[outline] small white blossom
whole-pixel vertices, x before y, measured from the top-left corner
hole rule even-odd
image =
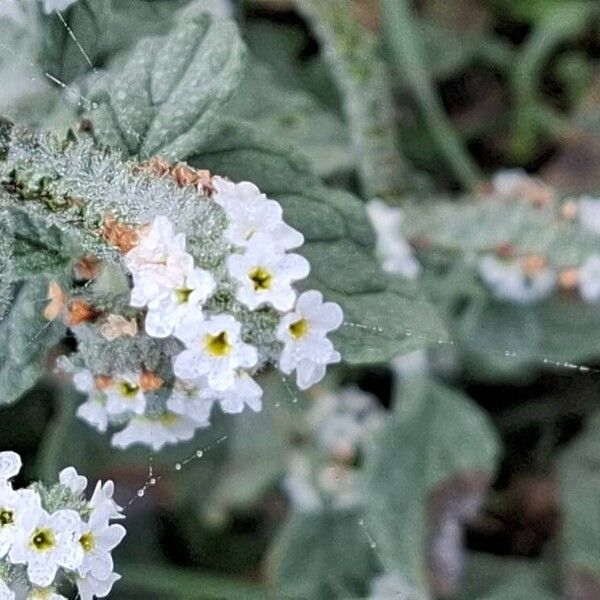
[[[256,234],[249,242],[243,255],[235,254],[229,257],[227,264],[230,275],[235,279],[238,284],[236,295],[241,302],[253,310],[262,305],[269,304],[280,311],[286,311],[292,309],[296,297],[296,293],[292,286],[293,282],[303,279],[309,274],[310,266],[305,258],[296,254],[286,254],[277,250],[272,240],[268,235]]]
[[[542,268],[539,272],[532,276],[527,275],[518,261],[504,261],[491,254],[483,257],[478,264],[478,269],[481,277],[491,290],[495,297],[501,300],[509,301],[519,304],[528,304],[540,301],[550,296],[556,287],[557,279],[555,272],[548,268]]]
[[[169,294],[171,290],[176,289],[185,280],[186,276],[193,268],[193,259],[185,250],[185,233],[175,234],[172,224],[168,218],[160,216],[155,219],[148,230],[141,237],[139,244],[129,251],[124,258],[125,264],[133,275],[134,285],[131,294],[130,305],[136,307],[143,307]]]
[[[9,551],[13,544],[19,532],[30,519],[35,517],[41,510],[41,501],[39,495],[34,490],[26,489],[14,490],[9,486],[2,486],[0,489],[0,558],[5,556]]]
[[[211,411],[214,401],[212,395],[208,398],[205,392],[208,385],[207,378],[203,377],[195,381],[177,381],[167,402],[167,408],[171,411],[177,414],[186,416],[193,420],[197,425],[208,425]]]
[[[309,512],[318,511],[323,508],[323,502],[312,481],[312,469],[309,461],[303,454],[295,454],[291,458],[287,473],[283,480],[283,487],[291,502],[294,508],[301,512]]]
[[[160,338],[171,336],[177,325],[184,319],[187,314],[194,313],[201,314],[201,310],[204,303],[214,291],[216,284],[212,275],[203,269],[195,268],[185,275],[175,288],[169,290],[168,294],[152,301],[148,304],[149,309],[145,319],[145,329],[149,336]]]
[[[15,600],[15,592],[9,588],[7,584],[4,581],[0,580],[0,600]]]
[[[100,480],[97,483],[95,489],[89,503],[89,505],[92,510],[96,510],[100,513],[108,515],[109,519],[121,519],[125,517],[122,514],[122,508],[113,500],[114,490],[114,484],[110,479],[103,484]]]
[[[109,385],[103,390],[106,398],[106,410],[109,415],[117,415],[131,413],[139,415],[145,413],[146,403],[146,399],[139,383],[138,377],[132,374],[126,374],[113,377]]]
[[[290,374],[296,369],[297,384],[300,389],[307,389],[324,377],[327,365],[339,362],[342,358],[326,335],[340,326],[343,321],[343,314],[339,305],[329,302],[323,302],[322,294],[317,291],[309,291],[303,293],[298,299],[294,311],[285,315],[282,319],[277,330],[277,338],[285,344],[279,360],[279,369],[286,374]]]
[[[304,241],[303,235],[283,221],[281,207],[278,202],[266,198],[254,184],[247,182],[233,183],[219,177],[214,177],[212,183],[215,189],[214,200],[222,207],[229,218],[229,225],[225,233],[228,240],[233,244],[239,246],[246,246],[255,234],[265,233],[273,240],[273,244],[280,250],[287,250],[301,246]]]
[[[579,202],[578,213],[581,226],[585,229],[594,234],[600,234],[600,199],[588,196],[584,196]]]
[[[93,374],[88,370],[83,370],[74,374],[72,380],[75,388],[88,396],[87,401],[79,406],[77,410],[77,415],[95,428],[100,432],[105,432],[108,424],[108,414],[106,408],[106,397],[104,393],[97,389]]]
[[[0,488],[9,484],[9,480],[16,476],[20,471],[22,467],[22,462],[20,457],[17,453],[10,451],[0,452]]]
[[[157,418],[153,418],[142,416],[132,418],[124,429],[113,436],[112,441],[113,446],[124,449],[132,445],[140,443],[151,447],[155,452],[167,445],[190,440],[194,434],[198,424],[187,417],[169,412]]]
[[[70,489],[75,496],[79,496],[83,494],[87,486],[87,478],[78,474],[75,468],[71,466],[64,469],[59,473],[59,482],[66,487]]]
[[[579,270],[579,276],[578,280],[579,292],[583,300],[589,303],[594,303],[600,301],[600,256],[596,255],[591,255],[584,263]]]
[[[402,233],[402,226],[403,215],[401,209],[388,206],[383,201],[375,199],[368,202],[366,208],[368,215],[375,230],[377,238],[377,253],[384,271],[400,275],[409,279],[415,279],[421,272],[421,266],[414,257],[413,250]]]
[[[94,600],[94,598],[103,598],[108,596],[115,582],[121,579],[121,576],[115,573],[111,573],[107,579],[103,580],[99,580],[89,574],[85,577],[77,579],[77,586],[79,595],[82,600]]]
[[[110,524],[108,510],[104,507],[100,507],[92,511],[87,523],[82,522],[78,540],[83,552],[83,559],[78,569],[79,574],[83,577],[89,574],[94,578],[100,581],[105,581],[112,575],[113,563],[111,552],[122,540],[126,533],[125,528],[119,524]]]
[[[59,567],[71,570],[78,569],[83,559],[83,551],[76,538],[81,525],[81,518],[75,510],[63,509],[50,514],[43,509],[36,513],[28,513],[18,530],[9,553],[11,562],[19,564],[26,564],[28,579],[34,584],[40,586],[48,586],[52,584]]]
[[[229,315],[219,315],[203,321],[202,316],[193,315],[182,321],[175,334],[185,344],[187,349],[180,353],[174,360],[174,372],[177,377],[186,380],[194,380],[206,374],[209,386],[220,391],[225,390],[234,384],[236,371],[240,368],[252,368],[258,363],[257,349],[252,346],[243,342],[241,338],[241,324]]]

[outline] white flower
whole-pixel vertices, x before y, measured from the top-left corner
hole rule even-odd
[[[213,198],[222,207],[229,218],[230,222],[225,234],[228,240],[233,244],[239,246],[246,246],[255,234],[266,233],[271,237],[275,246],[281,250],[287,250],[301,246],[304,241],[302,234],[285,223],[282,217],[282,208],[276,201],[268,200],[254,184],[247,182],[233,183],[219,177],[215,177],[211,180],[215,190]]]
[[[255,234],[249,242],[243,255],[235,254],[229,257],[227,264],[229,273],[236,281],[238,285],[236,296],[241,302],[253,310],[262,305],[269,304],[278,310],[285,311],[289,310],[293,307],[296,297],[296,293],[292,286],[292,282],[305,278],[310,270],[310,265],[304,257],[296,254],[285,254],[277,249],[271,237],[265,234]]]
[[[21,471],[22,463],[20,456],[16,453],[12,451],[0,452],[0,487],[10,485],[9,480],[17,475]]]
[[[250,407],[255,412],[259,412],[262,408],[262,401],[261,401],[263,390],[247,373],[241,372],[236,375],[234,383],[228,388],[219,393],[218,401],[223,412],[233,414],[241,413],[246,405]]]
[[[43,510],[33,513],[27,513],[26,518],[17,531],[14,542],[9,553],[10,562],[27,565],[27,574],[30,581],[34,584],[40,586],[49,586],[53,582],[59,567],[71,570],[78,569],[83,559],[83,550],[77,542],[77,537],[81,524],[81,518],[75,510],[63,509],[50,514]]]
[[[213,276],[208,272],[199,268],[195,268],[186,274],[176,287],[170,290],[167,295],[158,298],[149,303],[149,309],[145,319],[145,329],[149,336],[159,338],[164,338],[171,335],[181,320],[191,311],[200,313],[203,304],[213,292],[216,286]]]
[[[204,321],[201,316],[193,315],[182,321],[175,333],[177,337],[183,341],[187,348],[174,359],[174,372],[177,377],[186,380],[194,380],[203,375],[207,375],[208,385],[217,390],[224,390],[228,388],[234,383],[236,371],[240,368],[252,368],[258,363],[257,349],[252,346],[244,343],[241,339],[241,324],[229,315],[218,315]]]
[[[42,0],[44,7],[44,11],[46,14],[50,14],[57,10],[59,11],[63,11],[76,2],[76,0]]]
[[[167,402],[167,408],[171,411],[177,414],[186,416],[193,420],[197,425],[209,425],[209,419],[214,400],[212,396],[206,397],[205,389],[208,385],[205,376],[197,380],[189,382],[180,380],[176,382],[172,392]]]
[[[322,379],[325,374],[327,364],[338,363],[342,359],[326,335],[340,326],[343,320],[343,314],[339,305],[329,302],[323,303],[323,298],[321,293],[317,291],[309,291],[303,293],[298,299],[294,311],[285,315],[282,319],[277,330],[277,338],[285,344],[279,360],[279,368],[283,373],[289,374],[296,369],[297,384],[300,389],[307,389]]]
[[[0,557],[4,557],[8,553],[14,542],[16,536],[31,516],[35,517],[41,509],[41,501],[39,495],[34,490],[26,489],[14,490],[9,486],[2,486],[0,489]]]
[[[528,304],[542,300],[550,296],[556,287],[557,279],[556,275],[550,268],[542,268],[539,272],[532,276],[527,275],[518,261],[504,261],[493,255],[486,255],[479,262],[478,269],[481,277],[498,299],[513,302],[519,304]]]
[[[377,236],[377,253],[384,271],[401,275],[406,278],[415,279],[421,273],[421,267],[414,257],[412,248],[403,235],[401,227],[403,216],[401,209],[388,206],[382,200],[375,199],[367,202],[366,209]]]
[[[119,415],[125,413],[132,413],[140,415],[145,412],[146,404],[146,399],[139,383],[138,377],[132,374],[116,375],[103,391],[106,397],[106,410],[109,415]]]
[[[107,480],[103,485],[101,481],[97,482],[95,489],[89,503],[91,509],[107,515],[109,519],[121,519],[126,518],[122,514],[122,508],[113,500],[114,488],[114,484],[111,480]]]
[[[70,489],[72,493],[76,496],[82,495],[86,488],[88,482],[86,477],[79,475],[74,467],[70,466],[62,470],[59,474],[59,482],[66,487]]]
[[[181,441],[187,441],[192,438],[198,425],[190,419],[184,416],[169,412],[157,418],[134,417],[123,430],[115,434],[112,439],[113,446],[124,449],[134,444],[143,444],[151,447],[155,451],[159,451],[165,444],[174,444]]]
[[[9,588],[5,582],[1,580],[0,581],[0,600],[15,600],[15,592]]]
[[[600,301],[600,256],[596,255],[592,255],[584,262],[579,271],[579,278],[578,282],[580,294],[584,301],[591,303]]]
[[[130,305],[136,307],[143,307],[169,293],[169,291],[177,288],[193,268],[193,258],[185,252],[185,233],[175,234],[172,224],[168,218],[160,216],[155,219],[147,232],[143,234],[138,245],[129,251],[124,258],[125,264],[133,275],[134,285],[131,295]]]
[[[88,397],[87,401],[79,406],[76,414],[95,428],[101,432],[105,432],[108,424],[108,414],[106,408],[106,397],[104,393],[97,389],[92,373],[88,370],[83,370],[73,374],[73,384],[78,391],[85,393]]]
[[[349,462],[353,460],[358,450],[365,441],[371,438],[373,434],[384,422],[383,412],[376,400],[373,396],[357,388],[350,387],[335,393],[322,393],[317,395],[308,414],[308,420],[315,432],[316,437],[321,447],[334,457]]]
[[[121,576],[115,573],[111,573],[107,579],[103,580],[99,580],[89,574],[86,577],[77,579],[77,587],[81,600],[92,600],[95,598],[103,598],[108,596],[115,582],[121,579]]]
[[[600,234],[600,199],[586,196],[579,201],[579,208],[578,213],[580,222],[583,228],[594,234]]]
[[[82,523],[78,540],[83,552],[83,559],[78,569],[79,574],[83,577],[89,574],[99,581],[106,581],[111,575],[114,567],[111,552],[122,540],[126,533],[125,529],[122,525],[109,523],[109,511],[104,507],[100,507],[91,513],[87,523]]]

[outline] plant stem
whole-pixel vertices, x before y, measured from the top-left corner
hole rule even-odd
[[[456,132],[448,120],[440,100],[434,90],[428,75],[423,58],[424,53],[416,29],[412,12],[407,0],[380,0],[382,12],[382,20],[386,38],[398,76],[407,82],[422,112],[432,136],[461,185],[468,190],[473,190],[483,177],[478,168],[463,146]]]
[[[55,481],[60,466],[60,459],[64,445],[67,439],[70,426],[73,420],[75,404],[73,390],[63,384],[55,388],[55,412],[47,427],[39,449],[37,461],[37,471],[39,478],[43,481]]]

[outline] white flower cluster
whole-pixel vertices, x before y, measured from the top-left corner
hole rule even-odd
[[[415,279],[421,274],[421,266],[416,259],[410,245],[402,233],[401,225],[403,218],[403,214],[400,208],[389,206],[381,200],[375,199],[366,203],[366,210],[377,236],[377,254],[383,270],[387,272],[400,275],[408,279]]]
[[[524,267],[523,262],[519,260],[503,260],[491,254],[482,257],[478,265],[479,274],[497,299],[524,305],[540,301],[550,296],[555,290],[557,283],[557,275],[551,268],[543,267],[533,273],[528,273]]]
[[[296,509],[304,512],[320,510],[327,504],[335,508],[347,508],[360,504],[363,497],[360,469],[355,466],[360,452],[384,423],[384,412],[374,397],[356,388],[347,388],[335,393],[318,393],[307,415],[307,425],[315,452],[300,452],[292,456],[284,485],[292,503]],[[317,459],[312,463],[308,456]]]
[[[26,488],[14,489],[10,480],[18,474],[22,465],[19,455],[9,451],[0,453],[0,600],[15,600],[39,598],[65,599],[59,592],[62,585],[75,584],[82,600],[106,597],[120,576],[114,573],[111,552],[122,540],[126,532],[124,527],[110,521],[124,518],[119,507],[112,498],[114,489],[111,481],[97,484],[90,501],[83,496],[88,481],[72,467],[65,468],[59,475],[59,483],[49,486],[39,483]]]
[[[165,444],[190,439],[196,428],[208,426],[213,405],[218,404],[224,413],[239,413],[247,406],[256,411],[260,410],[262,391],[252,376],[267,363],[275,363],[286,376],[295,372],[298,388],[307,389],[324,377],[328,365],[339,362],[341,358],[327,335],[343,323],[342,310],[336,303],[324,302],[320,292],[311,290],[298,294],[295,284],[309,275],[310,266],[306,258],[289,251],[303,245],[303,235],[284,222],[280,204],[268,199],[251,182],[234,183],[214,176],[211,182],[213,195],[200,201],[213,202],[221,209],[226,224],[220,233],[228,252],[216,266],[204,259],[199,267],[193,238],[177,231],[169,218],[160,215],[140,230],[138,243],[124,254],[124,263],[133,280],[129,305],[140,311],[145,333],[155,345],[170,343],[170,364],[157,385],[149,387],[142,368],[138,372],[94,373],[87,369],[75,374],[74,384],[89,397],[78,411],[78,415],[103,432],[111,424],[126,424],[125,428],[113,437],[113,444],[123,448],[135,443],[144,443],[158,450]]]

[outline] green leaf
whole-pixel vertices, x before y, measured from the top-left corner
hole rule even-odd
[[[586,575],[600,587],[600,413],[596,413],[588,422],[585,430],[563,453],[557,467],[559,496],[563,517],[561,532],[562,551],[561,555],[564,561],[564,569],[567,582],[579,574]]]
[[[209,139],[214,131],[214,110],[227,100],[236,88],[242,76],[244,49],[233,22],[213,21],[205,14],[194,9],[187,12],[185,17],[168,36],[143,39],[131,53],[113,63],[96,87],[95,99],[100,105],[93,116],[94,134],[99,142],[126,148],[130,154],[145,158],[157,154],[170,158],[186,156],[204,140]]]
[[[327,600],[334,598],[355,598],[364,596],[366,592],[365,585],[378,571],[377,558],[361,525],[361,514],[354,511],[326,511],[314,513],[295,513],[284,526],[275,542],[271,557],[275,585],[280,598]]]
[[[552,566],[539,559],[512,558],[502,557],[480,553],[469,553],[459,600],[523,600],[558,600],[558,595],[552,591]]]
[[[464,395],[433,381],[412,379],[401,389],[393,416],[367,455],[366,468],[366,489],[370,490],[367,496],[366,523],[388,568],[402,572],[411,584],[427,595],[427,577],[428,503],[432,494],[451,482],[461,480],[473,482],[475,489],[485,488],[495,470],[499,453],[499,445],[497,435],[486,415]]]
[[[0,355],[0,404],[7,404],[15,401],[26,391],[31,388],[44,373],[46,368],[44,362],[51,347],[58,343],[66,329],[59,323],[46,321],[42,315],[47,296],[48,282],[45,278],[38,278],[32,281],[15,284],[14,298],[9,311],[0,322],[0,344],[2,348]]]

